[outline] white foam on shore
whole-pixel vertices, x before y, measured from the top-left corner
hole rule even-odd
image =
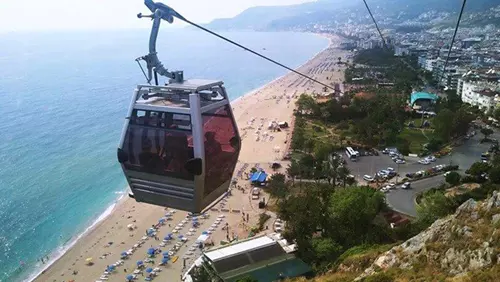
[[[38,263],[35,271],[31,274],[26,279],[22,280],[26,282],[31,282],[39,276],[53,264],[58,260],[69,250],[82,238],[85,236],[95,227],[101,222],[111,215],[119,202],[124,198],[125,191],[121,192],[117,191],[114,193],[121,195],[102,213],[81,233],[67,241],[68,242],[64,244],[55,249],[50,255],[50,259],[47,263],[43,264]]]

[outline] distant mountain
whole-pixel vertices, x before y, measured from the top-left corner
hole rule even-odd
[[[233,18],[213,20],[207,27],[217,29],[284,30],[300,27],[308,27],[318,24],[328,24],[343,23],[348,21],[361,23],[370,21],[365,6],[361,0],[346,1],[342,0],[320,0],[315,2],[286,6],[270,6],[249,8]],[[396,24],[411,20],[425,21],[426,19],[419,18],[422,14],[429,13],[437,14],[442,13],[446,16],[454,15],[460,11],[462,0],[369,0],[368,2],[375,16],[382,22],[389,24]],[[465,14],[472,14],[486,11],[500,4],[498,0],[476,0],[467,2]],[[482,25],[486,20],[474,22]]]
[[[309,21],[320,13],[326,14],[330,17],[337,10],[343,7],[353,6],[353,3],[346,3],[342,0],[319,0],[319,1],[295,5],[285,6],[266,6],[249,8],[233,18],[217,19],[205,26],[215,29],[248,29],[259,30],[273,28],[274,25],[280,26],[280,21],[286,21],[285,25],[294,24],[300,22],[304,22],[304,18]]]

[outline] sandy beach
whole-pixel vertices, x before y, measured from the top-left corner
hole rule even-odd
[[[134,272],[138,260],[146,260],[149,247],[159,247],[163,252],[171,249],[179,240],[178,235],[184,235],[187,239],[172,256],[166,266],[159,266],[162,255],[157,255],[153,263],[145,263],[146,268],[158,268],[162,271],[155,271],[157,276],[154,280],[161,281],[181,281],[181,275],[200,253],[193,245],[202,232],[212,230],[208,242],[213,242],[217,246],[228,237],[247,238],[251,227],[256,225],[258,214],[265,211],[257,207],[258,200],[252,200],[249,192],[251,188],[245,177],[238,177],[238,188],[233,188],[230,196],[224,199],[207,213],[208,218],[198,218],[199,226],[193,229],[193,219],[188,217],[186,212],[172,210],[146,204],[138,203],[126,197],[118,203],[111,215],[101,222],[80,240],[58,260],[34,280],[42,282],[51,281],[73,281],[77,282],[102,281],[125,281],[126,276]],[[240,98],[232,104],[242,139],[242,148],[236,172],[249,172],[251,167],[258,166],[271,173],[270,163],[281,160],[288,150],[291,129],[277,131],[269,130],[268,125],[272,122],[287,122],[293,129],[293,112],[296,100],[302,93],[313,94],[326,94],[334,91],[324,92],[322,86],[292,72]],[[326,34],[331,41],[329,47],[301,66],[298,70],[328,85],[341,84],[344,79],[344,67],[337,64],[339,56],[345,62],[348,52],[339,49],[340,38]],[[100,279],[107,267],[120,261],[121,254],[130,250],[131,254],[104,279]],[[147,229],[157,224],[156,233],[157,238],[145,236]],[[168,233],[173,233],[173,240],[166,241],[162,247],[162,241]],[[137,281],[144,281],[147,272],[137,273]],[[273,232],[272,218],[268,223],[267,233]],[[164,224],[159,225],[159,219],[165,216],[169,213]],[[144,242],[140,246],[132,247],[140,241]],[[128,228],[131,224],[136,228],[132,230]],[[268,195],[261,195],[268,201]],[[90,258],[93,265],[87,265]],[[183,227],[178,225],[184,221]]]

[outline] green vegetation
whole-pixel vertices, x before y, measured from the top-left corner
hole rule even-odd
[[[446,182],[453,186],[459,185],[461,178],[460,174],[454,171],[448,173],[445,178]]]
[[[314,266],[316,270],[320,271],[335,263],[342,253],[352,247],[364,244],[375,244],[393,242],[392,234],[386,223],[379,223],[378,214],[386,208],[384,194],[367,187],[349,187],[345,189],[332,189],[331,185],[311,183],[297,184],[298,192],[290,195],[279,204],[278,211],[279,217],[287,222],[284,236],[287,240],[296,242],[298,246],[298,253],[301,258]]]

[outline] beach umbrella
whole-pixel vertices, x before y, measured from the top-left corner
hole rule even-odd
[[[148,273],[150,273],[154,270],[151,268],[147,268],[146,271]]]
[[[168,240],[167,241],[172,239],[171,236],[166,236],[165,235],[164,240]]]
[[[132,281],[133,279],[133,275],[127,275],[126,279],[129,281]]]
[[[160,218],[159,221],[159,223],[163,224],[165,221],[165,219],[164,218]]]
[[[163,263],[161,264],[165,264],[169,261],[169,257],[164,257],[161,262]]]
[[[207,231],[203,231],[202,234],[203,235],[208,235],[208,232]]]
[[[147,252],[148,255],[154,255],[155,253],[155,249],[153,248],[149,248]]]
[[[169,257],[170,256],[168,252],[163,252],[163,257],[166,258],[164,257]]]
[[[181,239],[185,236],[181,234],[181,235],[178,236],[178,239]]]
[[[121,255],[123,257],[127,257],[128,256],[127,252],[122,252]]]
[[[139,266],[143,265],[143,261],[142,260],[138,260],[140,261],[137,261],[137,266]]]
[[[115,270],[115,266],[114,265],[110,265],[107,267],[107,271],[109,272],[113,272]]]
[[[193,217],[192,219],[193,221],[197,221],[198,219],[198,217]]]

